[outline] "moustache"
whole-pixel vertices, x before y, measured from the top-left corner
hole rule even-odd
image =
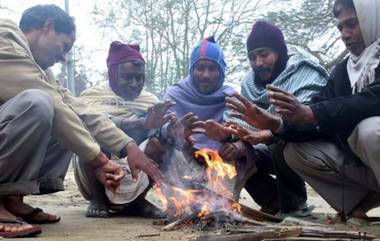
[[[264,66],[262,67],[254,68],[254,70],[257,74],[262,73],[268,72],[272,72],[272,69],[269,67]]]

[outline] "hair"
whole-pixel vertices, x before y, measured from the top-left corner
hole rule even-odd
[[[27,9],[23,12],[22,17],[19,24],[20,29],[25,33],[29,32],[34,29],[38,30],[43,28],[44,24],[49,18],[53,20],[55,32],[59,33],[63,33],[70,34],[76,31],[76,27],[74,22],[74,18],[70,16],[63,10],[57,6],[53,4],[47,5],[37,5],[33,7]]]
[[[351,9],[355,11],[355,6],[353,0],[336,0],[334,3],[333,9],[333,13],[336,18],[339,16],[343,9]]]

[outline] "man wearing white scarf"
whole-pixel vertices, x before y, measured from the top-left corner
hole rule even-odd
[[[354,92],[352,93],[361,92],[363,88],[375,81],[375,70],[380,61],[380,15],[376,13],[380,12],[380,2],[377,0],[355,0],[354,2],[357,15],[361,29],[361,33],[365,48],[360,54],[352,50],[347,65],[347,70],[350,80],[351,86]]]
[[[240,113],[240,118],[252,125],[262,128],[269,129],[279,137],[289,142],[303,142],[301,143],[288,143],[284,151],[285,158],[288,165],[302,177],[343,217],[347,216],[370,221],[380,219],[375,217],[369,218],[366,213],[373,208],[380,206],[380,56],[380,0],[336,0],[334,6],[334,14],[337,19],[337,25],[343,41],[350,53],[349,57],[337,65],[331,74],[330,80],[320,95],[312,100],[312,104],[306,105],[300,104],[294,96],[276,87],[269,86],[268,95],[279,116],[271,115],[237,95],[241,102],[231,99],[227,99],[227,106],[234,109]]]

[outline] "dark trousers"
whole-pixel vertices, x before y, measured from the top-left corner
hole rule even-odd
[[[284,157],[283,152],[285,144],[283,143],[277,143],[269,146],[262,144],[257,145],[254,147],[255,151],[257,172],[249,178],[245,185],[245,188],[257,204],[264,208],[267,208],[284,212],[288,212],[299,208],[306,203],[307,197],[306,188],[303,179],[296,174],[286,163]]]

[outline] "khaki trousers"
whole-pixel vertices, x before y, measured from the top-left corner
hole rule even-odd
[[[356,162],[352,156],[340,150],[333,142],[315,141],[300,143],[287,143],[284,154],[287,164],[294,170],[320,194],[335,210],[349,214],[368,193],[380,193],[380,117],[371,117],[360,122],[355,128],[348,139],[349,146],[352,150],[360,159],[361,163]]]
[[[69,164],[72,153],[65,148],[51,137],[52,121],[54,117],[54,110],[53,103],[49,95],[40,90],[35,90],[31,89],[20,93],[0,106],[0,196],[7,195],[16,195],[39,194],[49,193],[63,190],[63,180]]]

